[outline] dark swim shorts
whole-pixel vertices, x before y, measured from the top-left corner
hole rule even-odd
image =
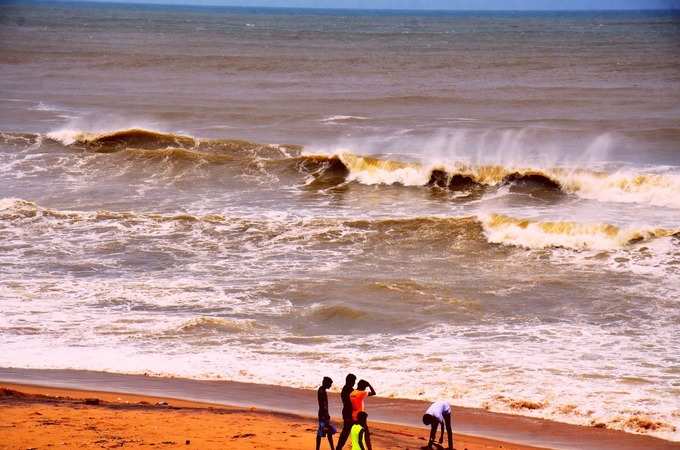
[[[335,427],[329,422],[331,421],[327,421],[320,419],[319,421],[319,425],[318,429],[317,436],[321,437],[325,437],[328,433],[328,435],[332,435],[336,433],[337,431]]]

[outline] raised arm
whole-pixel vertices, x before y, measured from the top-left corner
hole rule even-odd
[[[370,389],[369,396],[375,396],[376,394],[376,392],[370,383],[367,382],[368,388]]]

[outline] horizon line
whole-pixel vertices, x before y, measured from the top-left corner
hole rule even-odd
[[[0,0],[0,4],[23,3],[64,4],[100,4],[133,5],[165,6],[174,7],[222,8],[286,10],[335,11],[399,12],[429,13],[472,12],[493,12],[506,13],[513,12],[608,12],[663,11],[680,11],[680,6],[664,8],[597,8],[589,9],[577,8],[553,8],[537,9],[533,8],[521,9],[475,8],[453,8],[449,9],[433,8],[369,8],[330,6],[323,7],[305,6],[241,5],[223,3],[200,3],[178,2],[171,3],[164,0],[155,1],[151,0],[4,0]]]

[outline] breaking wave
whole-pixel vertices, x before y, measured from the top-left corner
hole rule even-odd
[[[252,320],[239,320],[214,317],[198,317],[187,321],[181,324],[177,331],[181,333],[242,333],[251,332],[263,327]]]
[[[558,247],[574,249],[612,250],[655,239],[673,236],[680,237],[680,229],[648,228],[636,228],[622,229],[616,226],[608,224],[585,224],[567,221],[534,221],[526,219],[519,219],[503,215],[491,214],[481,219],[488,241],[492,243],[506,244],[529,248],[539,248]]]
[[[510,191],[534,194],[553,193],[574,195],[581,198],[607,202],[635,203],[663,207],[680,208],[680,173],[667,171],[663,173],[641,172],[631,169],[608,172],[582,168],[493,165],[474,165],[453,161],[442,161],[430,163],[408,162],[371,156],[362,156],[349,152],[330,154],[315,154],[303,152],[302,146],[293,145],[259,144],[241,140],[207,140],[184,135],[133,128],[106,133],[88,133],[76,130],[65,130],[47,134],[47,138],[73,148],[100,153],[124,152],[134,157],[222,163],[234,162],[248,164],[257,163],[266,169],[283,170],[308,177],[307,184],[335,184],[350,182],[372,185],[426,186],[454,191],[469,191],[493,189],[502,186],[509,186]]]
[[[354,219],[338,219],[326,218],[282,220],[260,219],[247,219],[216,214],[199,215],[185,214],[162,214],[106,211],[86,212],[53,210],[25,200],[0,198],[0,221],[47,220],[54,219],[67,225],[71,223],[113,221],[139,225],[170,222],[193,223],[204,225],[238,225],[238,229],[247,229],[251,233],[257,233],[263,239],[298,239],[324,241],[345,239],[349,242],[362,242],[372,237],[380,241],[391,235],[400,236],[396,244],[409,245],[413,240],[420,245],[442,245],[454,239],[485,244],[499,244],[532,249],[553,248],[564,248],[576,250],[615,250],[661,238],[680,237],[680,228],[674,229],[646,227],[622,228],[609,224],[591,224],[566,221],[538,221],[493,214],[476,216]],[[343,315],[348,311],[331,309],[317,312],[320,314]]]
[[[348,174],[346,179],[366,184],[399,184],[407,186],[430,186],[461,191],[509,185],[511,190],[549,191],[575,195],[584,198],[609,202],[639,203],[667,207],[680,208],[680,174],[639,173],[631,171],[620,171],[612,173],[582,169],[501,166],[497,165],[485,165],[475,166],[458,163],[436,163],[427,165],[415,162],[411,163],[358,156],[351,153],[341,153],[327,158],[340,160]]]
[[[286,152],[300,150],[301,147],[293,145],[281,145],[259,144],[243,140],[231,139],[200,139],[187,135],[155,131],[137,128],[102,133],[91,133],[78,130],[65,130],[48,133],[47,138],[73,148],[81,149],[98,153],[109,153],[126,152],[144,157],[162,156],[175,159],[194,160],[205,160],[209,162],[220,162],[238,160],[244,157],[252,157],[252,151],[260,151],[263,158],[269,156],[265,150],[270,150],[271,156],[286,157],[295,156]]]
[[[171,146],[192,147],[196,145],[197,140],[192,137],[178,134],[160,132],[137,128],[102,133],[92,133],[79,130],[69,129],[52,132],[47,134],[48,138],[58,141],[65,145],[72,146],[84,147],[105,152],[120,150],[127,148],[143,148],[147,149],[162,148],[166,148]]]

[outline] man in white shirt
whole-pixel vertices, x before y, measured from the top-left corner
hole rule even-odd
[[[453,436],[451,422],[451,408],[449,403],[445,401],[436,401],[427,409],[422,419],[424,424],[431,427],[428,445],[424,449],[432,450],[435,444],[436,432],[438,426],[441,426],[441,433],[439,441],[440,447],[443,442],[444,428],[446,428],[448,439],[448,449],[453,450]]]

